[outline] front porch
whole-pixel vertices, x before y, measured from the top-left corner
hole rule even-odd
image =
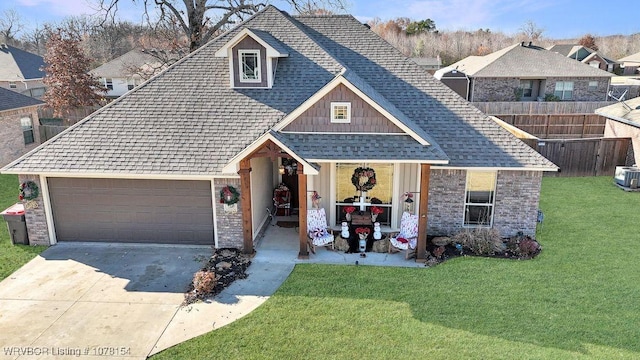
[[[275,225],[268,225],[262,236],[256,241],[255,248],[257,252],[257,256],[268,258],[270,262],[279,263],[315,263],[319,264],[356,265],[356,261],[361,265],[384,266],[411,267],[424,267],[424,264],[416,262],[415,259],[405,260],[403,252],[391,254],[385,253],[367,252],[366,257],[362,258],[359,253],[347,253],[337,250],[331,250],[324,247],[317,249],[316,253],[303,260],[298,257],[300,251],[299,238],[300,227],[291,228],[281,227],[275,224],[279,221],[297,221],[300,219],[296,216],[276,216],[272,223]],[[339,233],[335,236],[339,237]]]

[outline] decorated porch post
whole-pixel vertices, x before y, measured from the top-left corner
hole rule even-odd
[[[418,240],[416,248],[416,262],[425,262],[426,260],[427,227],[428,223],[428,201],[429,193],[430,171],[430,164],[421,164],[421,175],[420,190],[419,208],[418,231]]]
[[[298,257],[300,259],[309,259],[307,237],[308,228],[307,230],[307,177],[304,173],[303,164],[298,163],[297,167],[298,181],[298,190],[299,212],[299,243],[300,249]]]
[[[250,176],[251,170],[250,163],[250,159],[244,159],[240,161],[240,169],[238,172],[240,176],[241,186],[241,195],[242,216],[243,236],[243,253],[248,254],[253,254],[254,251],[253,246],[252,221],[251,204],[251,191]]]

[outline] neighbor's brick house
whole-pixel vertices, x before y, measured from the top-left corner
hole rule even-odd
[[[36,99],[2,88],[0,88],[0,166],[4,166],[34,148],[40,143],[39,138],[39,128],[38,107],[43,103]]]
[[[308,257],[305,217],[313,190],[321,194],[330,225],[338,227],[344,216],[343,208],[356,195],[350,178],[361,165],[376,170],[377,185],[366,194],[386,211],[379,219],[387,231],[397,230],[405,205],[403,194],[412,192],[419,217],[418,260],[425,260],[427,235],[445,235],[468,228],[495,227],[506,237],[521,232],[534,235],[542,173],[558,168],[451,91],[351,16],[291,16],[269,5],[264,10],[185,57],[154,78],[81,121],[35,151],[1,170],[5,173],[19,174],[21,180],[34,180],[43,190],[38,209],[27,216],[30,240],[51,245],[59,241],[102,241],[207,244],[217,247],[239,247],[250,253],[269,217],[265,209],[273,205],[273,189],[283,180],[286,161],[297,188],[300,258]],[[220,192],[228,185],[240,192],[239,202],[231,207],[220,203]]]
[[[554,94],[560,101],[605,101],[613,74],[574,60],[555,52],[537,46],[520,43],[484,56],[471,56],[437,71],[434,76],[470,102],[524,101],[540,101]]]

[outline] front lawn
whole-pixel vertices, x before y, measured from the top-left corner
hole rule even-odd
[[[637,329],[640,322],[640,243],[638,236],[640,193],[627,193],[614,186],[610,177],[595,178],[544,178],[540,208],[545,212],[545,221],[538,234],[543,250],[537,258],[524,261],[467,257],[453,259],[433,268],[418,269],[352,266],[298,265],[282,287],[265,304],[249,315],[227,326],[164,351],[152,359],[291,359],[314,358],[349,359],[461,359],[567,359],[640,358],[640,342]]]
[[[1,226],[0,227],[0,280],[5,278],[41,252],[46,248],[41,246],[12,245],[5,221],[0,217]],[[0,174],[0,212],[18,201],[18,180],[17,176]]]

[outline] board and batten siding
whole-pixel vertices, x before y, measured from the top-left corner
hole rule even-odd
[[[273,163],[268,157],[251,158],[251,191],[253,238],[255,240],[268,217],[267,209],[270,209],[273,205],[273,191],[274,187],[273,178]]]
[[[403,133],[403,131],[370,105],[352,91],[345,86],[340,84],[283,129],[286,132],[327,132],[380,133]],[[351,123],[331,123],[331,102],[351,102]]]
[[[266,49],[254,39],[249,36],[246,36],[232,48],[234,78],[234,87],[248,87],[252,88],[259,87],[263,88],[267,86],[267,66]],[[240,61],[238,51],[241,50],[260,50],[260,68],[261,82],[241,82],[239,79],[239,73]]]

